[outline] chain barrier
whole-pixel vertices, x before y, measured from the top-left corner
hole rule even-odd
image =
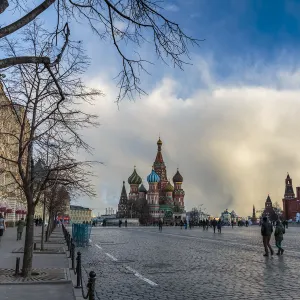
[[[72,239],[70,234],[63,224],[62,226],[63,233],[66,241],[69,253],[69,258],[71,258],[71,270],[73,270],[75,275],[76,275],[76,288],[80,288],[82,292],[82,297],[85,299],[91,300],[95,300],[96,295],[95,290],[96,273],[92,270],[89,274],[88,282],[86,286],[87,288],[87,292],[85,295],[84,291],[82,274],[81,253],[82,252],[77,251],[76,264],[76,268],[75,265],[75,245],[73,239]]]

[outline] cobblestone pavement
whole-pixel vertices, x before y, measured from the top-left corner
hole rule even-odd
[[[83,265],[86,271],[94,270],[97,275],[96,288],[99,299],[152,299],[226,299],[300,299],[299,279],[300,255],[300,228],[288,228],[284,237],[283,245],[286,250],[283,256],[263,257],[263,250],[260,233],[260,227],[255,226],[247,228],[222,228],[222,234],[214,234],[211,228],[207,231],[197,228],[185,230],[175,227],[164,227],[162,233],[158,233],[158,228],[94,228],[91,236],[92,246],[81,250]],[[275,243],[272,237],[272,244]]]

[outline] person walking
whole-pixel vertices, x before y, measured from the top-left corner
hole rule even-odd
[[[1,212],[0,215],[0,242],[2,237],[4,233],[4,232],[6,229],[6,225],[5,220]]]
[[[269,256],[269,253],[268,248],[270,251],[271,255],[275,254],[270,244],[271,234],[272,236],[273,229],[272,225],[269,223],[267,217],[263,217],[263,221],[261,227],[261,234],[263,238],[263,243],[265,251],[264,257],[265,256]]]
[[[125,226],[127,229],[127,227],[128,222],[126,218],[125,222]]]
[[[162,232],[162,228],[163,224],[162,220],[160,219],[158,223],[159,227],[159,231]]]
[[[181,230],[183,226],[183,221],[181,219],[180,221],[180,226]]]
[[[185,218],[184,223],[184,228],[187,229],[187,220]]]
[[[285,229],[280,221],[281,220],[277,220],[276,225],[274,236],[275,236],[276,246],[278,249],[277,255],[282,255],[284,251],[284,250],[281,245],[283,238],[283,234],[285,233]]]
[[[25,224],[24,218],[21,218],[17,223],[17,241],[20,240],[21,240],[23,231],[24,230]]]
[[[221,233],[222,224],[220,218],[217,223],[217,228],[219,233]]]
[[[214,234],[216,229],[217,223],[217,222],[215,218],[214,218],[212,222],[212,224],[214,232]]]

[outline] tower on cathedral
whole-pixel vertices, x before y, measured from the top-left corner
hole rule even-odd
[[[123,218],[127,217],[128,209],[128,201],[126,189],[125,185],[125,181],[123,181],[123,184],[122,189],[118,206],[118,216],[119,218]]]

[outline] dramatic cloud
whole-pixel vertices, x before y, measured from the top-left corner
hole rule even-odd
[[[185,98],[180,98],[181,91],[186,88],[183,80],[178,81],[170,78],[164,78],[147,96],[134,102],[121,102],[119,107],[114,103],[115,87],[107,83],[100,77],[93,79],[90,84],[101,88],[107,96],[99,99],[95,107],[89,108],[99,113],[102,126],[98,129],[86,131],[87,139],[95,149],[95,159],[103,161],[106,165],[97,167],[95,181],[98,192],[98,200],[84,200],[83,202],[101,212],[108,206],[116,208],[123,180],[127,181],[135,165],[140,176],[146,181],[146,176],[150,173],[157,149],[156,142],[160,133],[163,144],[163,154],[168,172],[168,178],[172,178],[178,166],[184,178],[183,187],[186,193],[185,202],[187,210],[202,204],[212,214],[218,216],[225,208],[233,209],[241,216],[251,215],[253,203],[257,208],[263,207],[268,192],[274,202],[280,202],[284,192],[284,181],[287,170],[291,174],[295,185],[300,184],[300,171],[297,165],[300,159],[298,136],[298,117],[300,113],[299,92],[299,72],[285,69],[276,70],[255,68],[247,69],[240,66],[239,77],[228,78],[226,82],[218,82],[214,77],[207,62],[200,60],[195,71],[200,79],[202,88]]]

